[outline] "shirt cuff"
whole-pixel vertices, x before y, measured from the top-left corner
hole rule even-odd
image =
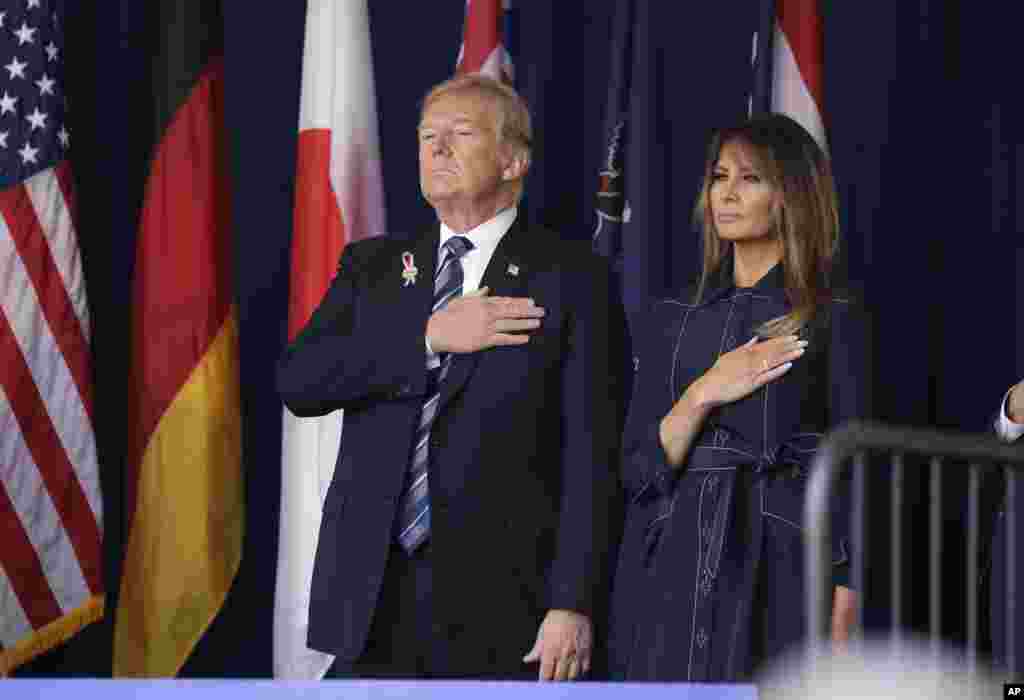
[[[1019,439],[1024,433],[1024,423],[1015,423],[1009,419],[1007,405],[1011,388],[1004,397],[995,425],[997,435],[1002,439],[1009,442]]]

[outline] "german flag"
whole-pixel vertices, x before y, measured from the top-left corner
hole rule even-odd
[[[240,465],[241,437],[237,312],[233,299],[232,257],[223,92],[223,16],[219,0],[153,0],[147,5],[152,56],[153,138],[134,269],[129,447],[127,485],[128,539],[115,624],[114,676],[174,677],[223,604],[240,564],[244,525],[244,487]]]

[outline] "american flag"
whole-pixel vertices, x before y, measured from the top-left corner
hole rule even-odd
[[[61,642],[84,625],[102,616],[101,538],[102,512],[94,430],[89,344],[90,326],[82,264],[75,231],[71,178],[66,159],[71,139],[64,122],[67,104],[62,84],[64,62],[61,0],[0,0],[0,544],[0,675]]]

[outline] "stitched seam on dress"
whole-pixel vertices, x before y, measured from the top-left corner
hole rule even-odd
[[[692,449],[715,450],[733,452],[748,457],[753,460],[757,461],[757,455],[735,448],[722,447],[718,446],[697,445]]]
[[[718,570],[720,566],[721,558],[725,543],[723,541],[721,548],[718,549],[718,555],[713,568],[709,565],[711,564],[710,557],[711,552],[709,551],[708,569],[710,573],[710,578],[712,579],[717,577]],[[735,494],[735,482],[733,488]],[[725,538],[724,532],[722,535],[723,539]]]
[[[725,341],[728,336],[729,326],[735,307],[736,301],[736,297],[733,297],[730,308],[729,313],[723,326],[723,330],[718,357],[721,357],[724,351]]]
[[[657,302],[660,303],[673,304],[684,307],[692,309],[693,308],[697,308],[697,306],[692,304],[688,304],[671,299],[664,299]]]
[[[631,503],[634,504],[638,502],[645,492],[646,493],[650,488],[654,488],[653,480],[648,480],[640,489],[634,497],[632,498]]]
[[[677,399],[676,394],[681,392],[681,387],[677,392],[676,385],[676,372],[678,356],[682,338],[685,333],[689,318],[691,313],[695,307],[687,307],[687,311],[683,319],[674,350],[672,360],[672,368],[670,376],[670,397],[669,395],[670,405],[674,406]]]
[[[762,510],[762,515],[765,516],[775,518],[790,525],[800,531],[804,531],[804,528],[798,524],[784,517],[769,511]]]
[[[692,672],[693,650],[696,623],[697,603],[699,595],[699,581],[703,556],[702,537],[702,533],[701,529],[704,494],[707,482],[710,477],[705,477],[702,482],[699,496],[697,516],[697,533],[698,539],[696,576],[693,591],[694,596],[693,601],[693,608],[691,620],[691,637],[687,673],[686,679],[690,680]]]
[[[763,398],[763,419],[762,442],[762,460],[768,459],[767,450],[768,438],[767,433],[768,411],[768,396],[769,384],[765,384],[763,388],[764,389]],[[762,516],[767,512],[767,499],[766,490],[763,480],[759,483]]]
[[[650,525],[652,526],[657,523],[668,518],[674,513],[674,509],[678,495],[678,489],[673,492],[672,498],[669,502],[669,505],[667,511],[661,514],[653,520]]]
[[[766,459],[768,456],[767,452],[768,438],[767,430],[768,414],[768,395],[770,383],[763,386],[763,419],[762,442],[762,459]]]
[[[753,299],[772,301],[774,299],[771,297],[766,295],[762,295],[751,292],[741,292],[736,294],[734,298],[742,298],[749,297]]]
[[[791,439],[785,442],[790,443],[795,440],[803,438],[816,438],[820,440],[824,437],[824,433],[810,432],[806,432],[804,433],[795,433],[791,435]],[[790,450],[803,454],[812,454],[817,452],[819,448],[818,446],[806,449],[795,447],[791,445]]]

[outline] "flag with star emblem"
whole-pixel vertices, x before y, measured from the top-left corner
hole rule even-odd
[[[62,3],[51,0],[0,1],[0,306],[0,621],[0,676],[62,642],[84,626],[104,615],[101,550],[102,510],[94,429],[89,343],[90,320],[75,224],[72,181],[67,159],[71,136],[64,122],[66,105],[63,88]]]
[[[152,85],[149,93],[154,126],[133,279],[132,353],[130,370],[128,472],[125,478],[129,531],[115,622],[113,672],[115,676],[167,677],[177,675],[225,601],[240,566],[244,524],[244,487],[241,470],[241,430],[237,311],[234,301],[226,134],[224,126],[223,16],[219,0],[152,0],[148,3]]]

